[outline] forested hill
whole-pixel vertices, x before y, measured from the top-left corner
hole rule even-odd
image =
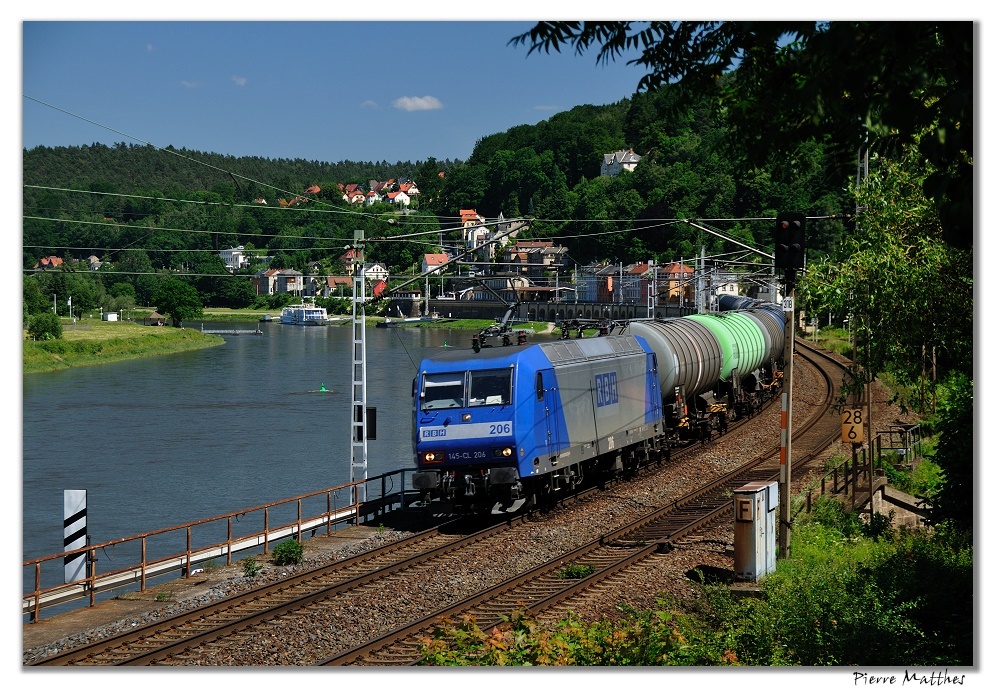
[[[357,183],[365,191],[370,180],[413,179],[421,193],[415,205],[423,216],[437,217],[444,227],[455,225],[460,209],[475,209],[485,218],[533,217],[530,235],[557,238],[580,264],[597,259],[632,261],[691,257],[704,247],[709,254],[734,249],[732,245],[677,221],[681,219],[715,219],[716,226],[741,242],[770,247],[771,224],[761,220],[782,211],[800,211],[815,217],[851,211],[847,191],[854,176],[854,154],[815,141],[799,147],[794,156],[751,169],[735,157],[727,124],[713,115],[707,99],[680,107],[680,94],[668,87],[603,106],[581,105],[534,125],[523,125],[481,137],[467,161],[369,162],[328,162],[248,157],[130,145],[35,148],[24,152],[24,197],[26,262],[29,267],[51,247],[53,255],[102,255],[101,248],[119,247],[97,227],[87,232],[87,248],[72,249],[84,213],[120,224],[173,228],[195,222],[190,201],[253,204],[262,198],[271,208],[317,184],[322,192],[312,196],[335,206],[345,205],[337,184]],[[214,215],[212,225],[226,230],[211,243],[251,244],[271,252],[294,248],[296,265],[317,260],[326,250],[290,240],[306,236],[348,238],[358,225],[369,227],[369,233],[384,233],[384,223],[323,221],[302,214],[275,216],[233,208],[229,217]],[[810,222],[809,243],[815,257],[835,249],[845,226],[841,220]],[[604,155],[629,148],[642,158],[634,172],[613,177],[599,175]],[[194,242],[172,234],[173,252]],[[418,248],[397,258],[402,262],[428,250]],[[393,212],[388,204],[370,211]],[[86,197],[59,188],[87,191]]]
[[[251,156],[240,157],[169,147],[162,149],[149,145],[132,145],[122,142],[112,146],[96,143],[90,145],[51,147],[41,146],[24,150],[23,179],[26,184],[129,194],[138,190],[181,191],[214,191],[229,199],[264,197],[270,199],[283,194],[298,194],[308,186],[326,181],[367,183],[373,179],[380,181],[413,177],[420,163],[398,161],[394,163],[341,161],[336,163],[298,159],[273,159]],[[437,163],[441,170],[446,170],[461,162],[448,160]]]

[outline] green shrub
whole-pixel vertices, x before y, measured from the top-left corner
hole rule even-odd
[[[423,642],[421,665],[480,666],[578,666],[727,665],[733,661],[718,646],[715,636],[691,618],[664,609],[644,612],[627,611],[625,617],[615,622],[607,619],[589,624],[572,615],[548,628],[516,611],[497,627],[484,632],[472,617],[457,625],[446,622]]]
[[[873,540],[890,539],[895,536],[895,531],[893,527],[892,522],[895,512],[891,509],[888,516],[876,511],[867,523],[862,522],[861,527],[861,534],[865,537]]]
[[[575,565],[568,565],[557,572],[557,577],[565,579],[575,579],[584,578],[594,573],[595,569],[592,565],[573,564]]]
[[[846,537],[856,536],[860,534],[861,523],[857,516],[849,511],[835,498],[821,494],[813,503],[812,511],[803,521],[809,523],[814,523],[837,530]]]
[[[262,571],[263,567],[257,560],[255,556],[249,556],[242,561],[243,573],[244,577],[249,578],[254,578]]]
[[[31,338],[37,341],[44,341],[61,339],[63,334],[63,329],[62,324],[58,316],[50,312],[45,312],[30,317],[28,321],[28,333]]]
[[[284,565],[301,563],[303,556],[303,548],[295,539],[288,539],[274,548],[272,559],[273,564],[280,566]]]
[[[467,666],[584,665],[643,666],[924,666],[973,665],[973,552],[963,533],[904,531],[876,541],[861,537],[861,530],[848,525],[855,535],[845,535],[839,528],[847,524],[830,509],[833,527],[817,521],[795,523],[789,558],[778,561],[777,570],[761,582],[761,598],[736,598],[726,584],[699,586],[703,596],[683,603],[662,598],[654,611],[637,612],[623,605],[624,618],[587,623],[573,616],[552,625],[543,625],[515,612],[500,625],[485,632],[471,617],[458,624],[445,621],[433,634],[423,640],[422,664]]]

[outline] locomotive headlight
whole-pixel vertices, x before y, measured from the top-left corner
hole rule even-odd
[[[445,461],[445,456],[443,452],[435,452],[430,451],[423,453],[422,460],[426,463],[439,463]]]
[[[506,447],[502,448],[498,448],[493,450],[494,457],[509,457],[513,455],[513,449],[510,447]]]

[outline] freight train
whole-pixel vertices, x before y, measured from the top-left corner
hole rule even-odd
[[[715,431],[724,431],[731,419],[754,414],[781,382],[785,316],[777,305],[745,299],[729,311],[670,319],[633,320],[609,335],[511,346],[447,353],[422,360],[413,383],[413,436],[416,467],[411,483],[426,501],[447,501],[458,511],[511,512],[526,506],[540,506],[589,479],[606,479],[629,474],[649,462],[668,458],[671,447],[693,440],[708,440]]]

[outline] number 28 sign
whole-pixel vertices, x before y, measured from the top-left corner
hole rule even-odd
[[[864,410],[860,408],[849,408],[842,410],[841,414],[842,418],[842,441],[849,443],[862,443],[864,436],[864,429],[862,411]]]

